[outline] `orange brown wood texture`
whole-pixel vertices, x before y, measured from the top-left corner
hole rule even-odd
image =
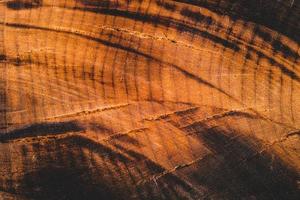
[[[300,0],[177,0],[173,1],[149,0],[0,0],[0,199],[72,200],[129,199],[194,199],[295,200],[300,198],[300,137]]]

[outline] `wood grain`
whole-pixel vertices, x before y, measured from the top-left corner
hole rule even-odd
[[[299,199],[300,145],[300,53],[299,49],[300,35],[300,1],[251,0],[177,0],[173,1],[151,0],[1,0],[0,6],[0,199],[185,199]]]

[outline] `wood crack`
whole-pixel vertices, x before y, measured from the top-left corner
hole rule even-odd
[[[50,120],[66,118],[74,117],[78,117],[85,116],[102,112],[111,110],[120,109],[130,105],[129,103],[124,103],[126,104],[121,104],[113,105],[105,107],[97,108],[98,109],[85,110],[68,114],[59,115],[52,117],[44,119],[46,120]]]

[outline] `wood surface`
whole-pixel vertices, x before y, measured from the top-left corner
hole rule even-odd
[[[300,130],[300,0],[294,0],[129,0],[0,0],[0,199],[74,200],[113,199],[233,199],[258,200],[262,199],[295,200],[300,198]]]

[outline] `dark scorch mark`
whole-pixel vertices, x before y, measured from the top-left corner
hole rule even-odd
[[[30,9],[37,8],[41,6],[42,6],[43,1],[41,0],[16,0],[14,1],[10,1],[6,3],[7,8],[15,10]]]
[[[28,127],[17,129],[4,134],[0,135],[0,142],[9,142],[10,140],[21,139],[21,138],[34,137],[40,136],[53,135],[61,134],[71,132],[77,132],[82,131],[85,129],[79,125],[76,121],[69,121],[67,122],[63,122],[43,123],[39,123],[31,125]]]
[[[166,10],[175,11],[176,9],[176,5],[175,4],[166,2],[161,0],[157,0],[156,3],[157,5],[162,7],[166,9]]]
[[[190,174],[188,176],[195,184],[203,185],[208,188],[208,192],[207,197],[230,199],[242,199],[246,198],[261,199],[297,199],[300,193],[297,187],[297,174],[296,170],[292,168],[285,163],[274,153],[267,151],[262,151],[263,143],[254,137],[238,137],[241,133],[226,131],[219,127],[211,127],[204,123],[197,123],[192,125],[185,131],[194,132],[196,136],[209,150],[213,152],[213,156],[208,156],[193,165],[193,171],[189,173],[189,168],[183,169],[179,173]]]

